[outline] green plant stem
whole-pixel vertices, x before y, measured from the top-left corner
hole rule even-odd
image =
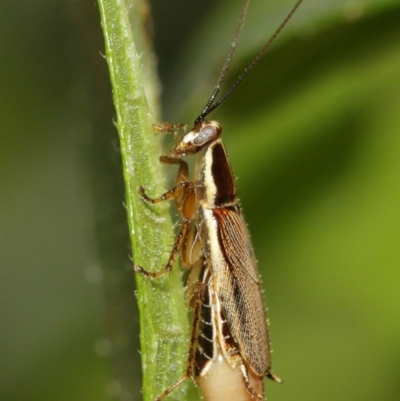
[[[98,0],[105,42],[106,54],[112,84],[114,101],[116,112],[116,124],[119,134],[125,184],[127,216],[135,264],[143,266],[146,270],[157,271],[165,264],[173,232],[167,205],[150,206],[143,203],[138,194],[138,187],[142,185],[150,196],[156,196],[163,192],[161,168],[158,159],[160,153],[157,138],[151,130],[151,123],[154,122],[146,97],[143,77],[146,77],[146,91],[150,99],[154,99],[158,84],[155,78],[149,39],[145,30],[148,13],[147,3],[143,1]],[[140,333],[143,376],[143,392],[144,400],[152,400],[177,378],[184,368],[184,356],[187,346],[187,319],[181,275],[177,267],[170,276],[154,280],[147,279],[137,275],[137,297],[139,305],[141,329]],[[170,398],[182,399],[183,387]],[[157,109],[152,102],[152,110]]]

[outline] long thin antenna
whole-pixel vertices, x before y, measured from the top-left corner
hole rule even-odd
[[[230,49],[228,54],[216,85],[208,101],[200,115],[196,120],[195,124],[196,123],[201,120],[209,113],[209,109],[216,97],[224,81],[228,71],[237,43],[244,21],[247,11],[250,0],[245,0],[244,4],[242,8],[238,23],[235,32],[233,40],[231,44]]]
[[[303,0],[298,0],[281,24],[261,50],[249,65],[245,68],[243,72],[236,81],[220,99],[215,103],[213,103],[225,78],[238,38],[243,23],[243,19],[247,10],[248,4],[250,0],[246,0],[241,15],[236,31],[234,39],[232,43],[231,48],[221,74],[213,93],[200,115],[195,119],[195,124],[204,120],[205,117],[229,97],[232,93],[240,84],[270,47],[285,26],[293,15]]]

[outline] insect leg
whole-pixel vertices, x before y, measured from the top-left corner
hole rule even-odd
[[[182,222],[181,227],[177,236],[173,247],[168,260],[164,268],[156,272],[149,272],[144,269],[140,266],[134,266],[135,271],[147,277],[154,278],[159,277],[171,271],[176,257],[180,250],[187,236],[188,230],[192,221],[188,219],[184,219]]]
[[[193,182],[189,181],[185,181],[187,182],[182,182],[173,188],[167,191],[159,197],[155,198],[151,198],[145,193],[145,189],[141,186],[139,188],[139,193],[141,197],[144,201],[152,204],[156,204],[167,200],[181,196],[180,192],[181,193],[185,193],[185,189],[191,189],[193,186]]]
[[[177,380],[174,384],[169,387],[161,394],[154,401],[161,401],[184,381],[189,378],[193,378],[194,374],[195,354],[198,340],[198,336],[200,320],[200,316],[203,294],[203,284],[199,281],[198,281],[194,292],[192,296],[194,298],[192,332],[190,343],[190,347],[188,355],[187,366],[185,374]],[[199,259],[195,265],[202,264],[204,263],[204,259]]]
[[[175,180],[176,185],[178,185],[181,183],[189,181],[189,171],[188,164],[184,161],[178,158],[174,157],[167,156],[163,155],[165,156],[160,156],[160,161],[165,164],[179,164],[179,168],[178,173]],[[179,209],[179,207],[177,204],[177,208]]]
[[[186,375],[186,377],[194,377],[195,360],[195,356],[198,340],[199,331],[200,327],[201,309],[202,304],[203,300],[204,286],[203,282],[197,281],[196,288],[192,296],[193,304],[193,315],[192,330],[190,342],[190,346],[188,356]],[[196,265],[204,265],[204,259],[202,258],[196,262]]]
[[[152,128],[154,132],[159,133],[173,133],[175,134],[180,128],[186,129],[186,125],[181,123],[177,123],[159,122],[161,123],[156,123],[152,124]]]
[[[177,178],[177,185],[157,198],[151,198],[147,196],[143,187],[139,187],[139,191],[142,199],[149,203],[156,204],[172,198],[174,198],[177,207],[182,217],[182,221],[181,226],[168,260],[164,268],[156,272],[149,272],[139,266],[135,266],[135,271],[145,276],[153,278],[159,277],[171,271],[176,257],[181,249],[186,245],[188,241],[192,241],[191,231],[191,222],[196,209],[196,197],[193,181],[188,181],[188,167],[186,163],[180,159],[162,156],[161,161],[166,163],[175,164],[179,164],[180,166]]]
[[[160,162],[168,164],[179,164],[179,170],[175,181],[176,185],[175,187],[169,190],[157,198],[151,198],[147,196],[143,187],[139,187],[139,192],[143,200],[149,203],[155,204],[174,198],[176,207],[180,211],[182,212],[183,217],[191,218],[194,210],[194,205],[190,206],[191,212],[189,216],[183,212],[184,203],[192,204],[194,200],[188,201],[188,197],[191,198],[189,194],[194,193],[194,183],[189,180],[189,172],[187,163],[180,159],[167,156],[160,156]]]

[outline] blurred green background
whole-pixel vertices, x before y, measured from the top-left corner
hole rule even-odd
[[[223,123],[223,135],[238,181],[238,189],[259,262],[271,324],[274,372],[285,380],[282,386],[267,382],[266,393],[271,401],[308,400],[400,400],[400,134],[400,0],[305,0],[298,13],[266,57],[231,98],[210,116]],[[0,190],[0,399],[5,401],[40,400],[140,400],[140,361],[136,337],[119,339],[127,362],[117,365],[104,338],[119,311],[103,301],[111,294],[103,286],[105,279],[125,288],[126,322],[128,333],[137,333],[129,246],[124,222],[123,189],[119,169],[118,140],[113,124],[114,114],[95,2],[40,0],[34,2],[3,0],[0,4],[0,103]],[[242,1],[153,0],[155,43],[163,88],[164,120],[190,123],[202,108],[217,77],[237,21]],[[294,1],[253,0],[230,74],[231,83],[281,21]],[[112,378],[112,369],[123,370],[131,381],[131,392],[123,390]]]

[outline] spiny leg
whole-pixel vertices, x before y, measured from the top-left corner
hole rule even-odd
[[[152,128],[154,132],[159,133],[174,133],[180,129],[181,128],[185,128],[186,130],[186,125],[181,123],[180,123],[179,123],[159,122],[161,123],[156,123],[152,124]]]
[[[141,185],[139,188],[139,193],[142,199],[147,202],[153,204],[155,204],[160,203],[175,197],[177,196],[178,192],[182,191],[184,193],[185,189],[189,189],[193,187],[193,182],[189,181],[184,181],[186,182],[182,182],[173,188],[167,191],[159,197],[156,198],[152,198],[147,195],[144,188]]]
[[[174,139],[176,143],[180,143],[182,139],[179,134],[179,130],[183,130],[184,134],[186,134],[187,126],[186,124],[178,123],[159,122],[161,123],[152,124],[153,131],[157,133],[171,134],[171,132],[174,136]]]
[[[165,156],[160,156],[160,161],[165,164],[179,164],[179,169],[175,181],[175,186],[189,181],[189,171],[188,164],[179,158],[167,156],[163,155]],[[174,198],[176,207],[179,211],[181,209],[185,200],[185,191],[179,193],[178,192]]]
[[[146,277],[155,278],[159,277],[171,271],[172,270],[175,259],[187,237],[189,228],[190,228],[191,220],[185,218],[182,222],[181,227],[177,236],[173,247],[168,260],[164,268],[156,272],[149,272],[144,269],[140,266],[134,266],[135,271],[141,274]]]
[[[154,400],[156,401],[161,401],[177,387],[189,377],[185,375],[179,378],[174,384],[169,387],[161,394]]]
[[[196,286],[196,289],[193,294],[194,303],[193,306],[193,315],[192,330],[190,342],[190,346],[188,356],[187,368],[186,375],[188,377],[193,377],[194,371],[195,356],[199,333],[200,326],[201,308],[203,299],[203,295],[204,291],[203,284],[199,281]],[[204,264],[204,260],[202,258],[200,263]]]
[[[201,282],[198,282],[196,289],[193,295],[195,299],[193,319],[189,353],[188,352],[187,368],[185,374],[177,380],[174,384],[169,387],[161,394],[154,401],[161,401],[176,388],[183,382],[187,379],[193,377],[195,356],[199,327],[201,306],[202,302],[203,292],[203,287]]]
[[[193,182],[189,180],[189,171],[187,163],[178,158],[166,156],[161,156],[160,161],[167,164],[179,164],[179,169],[175,181],[176,186],[157,198],[151,198],[147,196],[143,187],[139,187],[139,191],[142,199],[150,203],[155,204],[174,198],[176,208],[180,211],[183,218],[189,218],[193,215],[196,203],[196,200]]]
[[[167,263],[164,268],[156,272],[149,272],[139,266],[135,266],[135,271],[140,273],[145,276],[153,278],[159,277],[172,270],[173,265],[177,255],[182,248],[183,245],[187,243],[190,236],[190,230],[191,222],[195,209],[196,199],[194,189],[194,183],[191,181],[185,181],[165,193],[158,198],[151,198],[146,195],[145,191],[142,186],[139,189],[142,199],[150,203],[155,204],[162,202],[173,197],[176,199],[178,192],[182,191],[183,195],[179,201],[181,204],[180,212],[182,216],[182,221],[180,229],[171,252]]]

